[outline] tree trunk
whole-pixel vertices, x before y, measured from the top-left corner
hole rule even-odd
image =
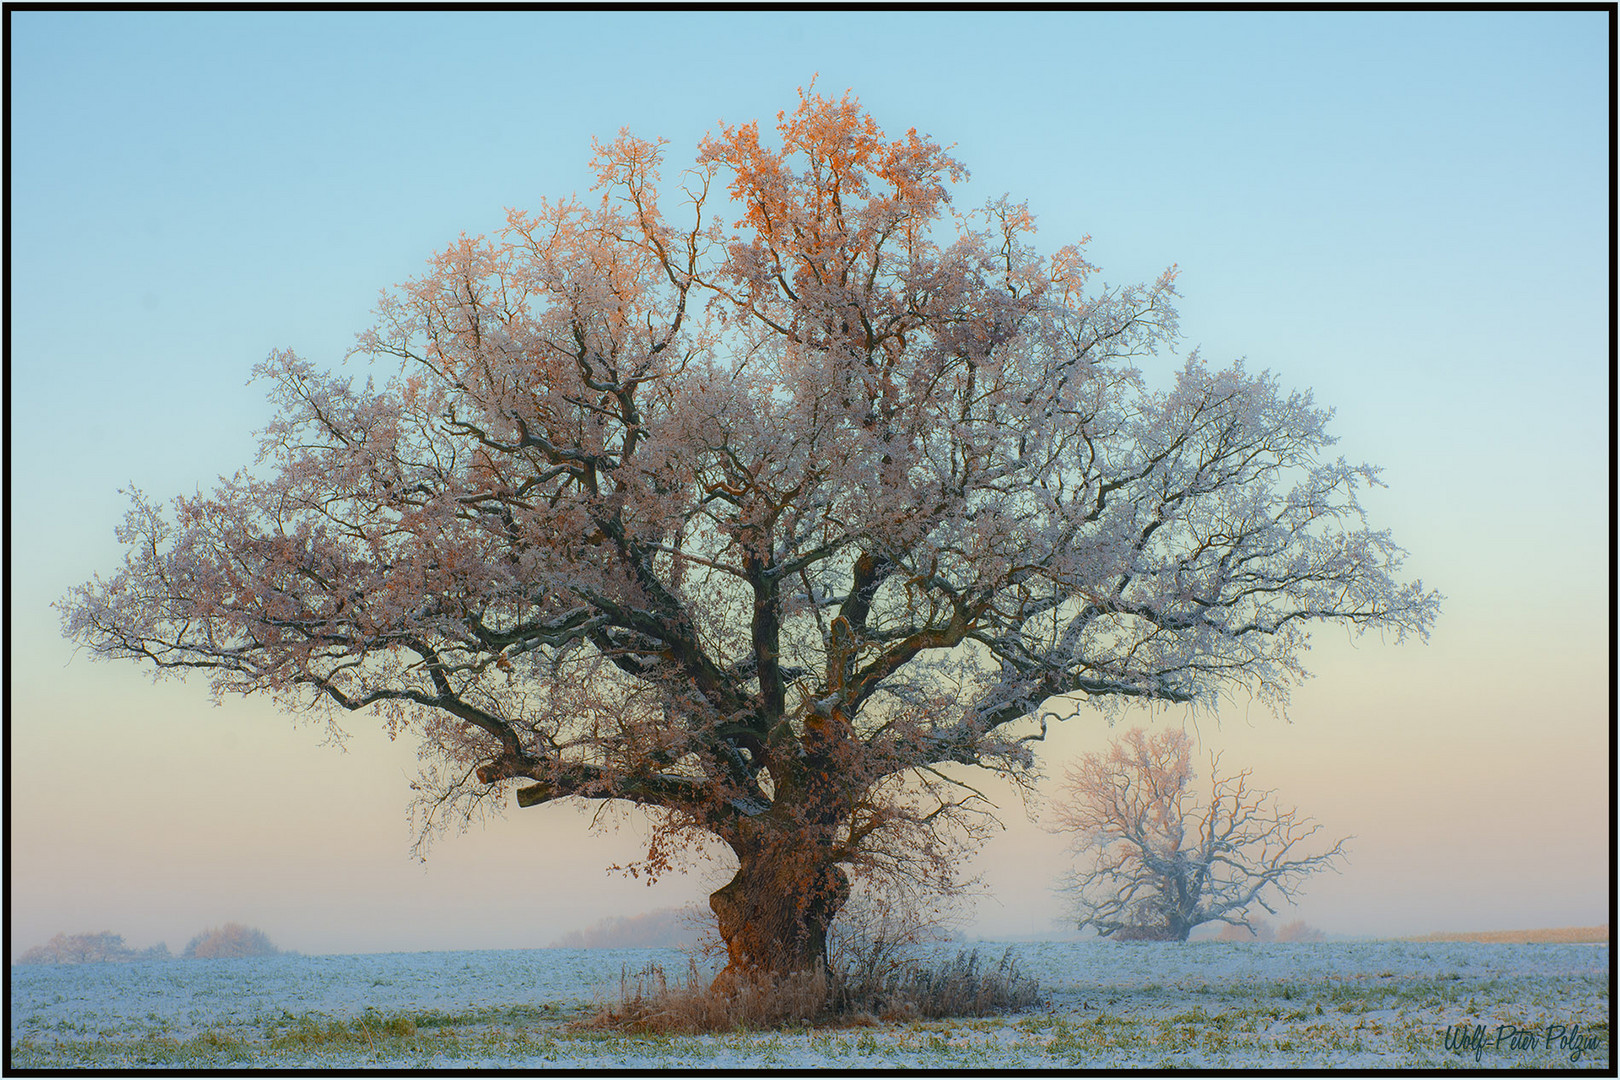
[[[717,917],[719,932],[727,947],[728,965],[715,980],[714,989],[728,992],[742,980],[815,971],[827,971],[827,929],[851,891],[846,874],[837,866],[812,852],[796,851],[752,851],[739,853],[739,867],[731,882],[711,895],[710,905]]]

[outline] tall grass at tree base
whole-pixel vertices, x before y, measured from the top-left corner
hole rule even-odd
[[[932,967],[912,960],[895,960],[876,948],[846,968],[740,980],[729,991],[713,989],[692,959],[684,976],[671,979],[661,964],[651,963],[637,972],[621,972],[618,1002],[604,1005],[585,1024],[592,1027],[674,1034],[808,1027],[866,1026],[883,1022],[985,1015],[1034,1007],[1040,1000],[1038,981],[1023,974],[1009,948],[994,966],[982,964],[977,951],[959,951],[953,959]]]

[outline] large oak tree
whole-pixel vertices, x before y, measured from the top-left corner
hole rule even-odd
[[[646,866],[655,872],[704,839],[735,852],[736,876],[711,899],[731,960],[724,977],[824,963],[826,930],[856,879],[948,885],[956,860],[952,842],[980,808],[967,766],[1025,775],[1048,699],[1207,703],[1235,688],[1281,702],[1314,622],[1427,634],[1439,597],[1399,578],[1401,549],[1364,523],[1356,494],[1377,472],[1326,456],[1328,413],[1270,376],[1189,359],[1176,371],[1138,368],[1175,340],[1173,270],[1147,286],[1101,287],[1077,245],[1041,254],[1026,207],[1004,199],[964,214],[947,197],[964,167],[927,136],[887,137],[854,101],[809,93],[764,142],[757,124],[719,128],[672,186],[660,181],[664,145],[622,135],[595,153],[600,197],[511,214],[503,235],[454,242],[422,277],[387,294],[358,351],[383,373],[361,385],[279,351],[262,366],[276,409],[258,466],[165,509],[137,493],[123,531],[126,565],[63,601],[65,631],[97,654],[210,674],[216,692],[266,692],[291,705],[372,713],[423,742],[427,798],[450,810],[513,792],[520,807],[569,797],[638,803],[657,825]]]

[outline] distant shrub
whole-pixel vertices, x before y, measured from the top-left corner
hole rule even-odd
[[[131,962],[141,960],[166,960],[171,958],[167,946],[161,943],[144,950],[136,950],[124,945],[121,935],[105,931],[71,935],[57,934],[45,945],[37,946],[24,953],[16,962],[23,964],[47,963],[68,964],[118,962]]]
[[[1296,920],[1283,925],[1277,930],[1275,940],[1284,943],[1313,943],[1325,941],[1326,936],[1322,930],[1308,924],[1302,920]]]
[[[277,955],[279,951],[262,931],[232,922],[218,928],[210,928],[190,941],[181,955],[188,959],[228,959],[270,956]]]

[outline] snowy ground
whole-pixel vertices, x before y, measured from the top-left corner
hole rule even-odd
[[[14,1068],[468,1067],[669,1068],[995,1068],[999,1067],[1414,1068],[1437,1066],[1609,1069],[1611,1055],[1608,946],[1601,945],[1491,945],[1470,943],[1146,944],[1023,943],[1013,947],[1023,970],[1040,980],[1046,1004],[1038,1010],[986,1019],[916,1022],[834,1030],[703,1036],[636,1036],[575,1027],[595,1002],[616,995],[620,972],[657,960],[674,973],[686,969],[685,957],[669,950],[552,950],[340,956],[68,966],[12,966],[8,1063]],[[981,956],[994,961],[1003,947],[980,945]]]

